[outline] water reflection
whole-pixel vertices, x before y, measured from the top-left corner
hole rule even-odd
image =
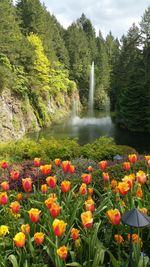
[[[65,121],[58,125],[53,125],[52,127],[42,130],[38,133],[30,134],[30,137],[37,139],[43,137],[48,138],[52,137],[59,138],[64,138],[68,137],[73,138],[77,138],[79,143],[83,145],[84,144],[93,142],[97,138],[104,136],[108,136],[113,137],[116,143],[123,145],[128,145],[133,147],[140,153],[150,153],[150,135],[148,134],[136,133],[132,133],[126,130],[119,128],[112,120],[111,116],[103,112],[94,114],[94,117],[89,118],[87,117],[80,117],[76,116]]]

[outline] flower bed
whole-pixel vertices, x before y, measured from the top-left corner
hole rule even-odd
[[[0,237],[1,255],[0,253],[1,266],[26,267],[30,266],[32,267],[41,266],[45,267],[82,266],[92,267],[103,266],[128,266],[129,260],[129,248],[130,236],[129,227],[123,224],[121,219],[124,212],[136,207],[143,213],[149,213],[150,190],[149,179],[150,156],[145,157],[144,159],[139,161],[136,154],[131,154],[124,161],[119,164],[106,161],[96,162],[82,159],[71,161],[62,161],[58,159],[46,164],[37,158],[32,162],[27,160],[21,164],[10,164],[4,160],[0,162],[1,170],[0,215]],[[141,230],[135,228],[132,236],[133,250],[133,258],[134,266],[149,266],[149,227]],[[118,168],[122,174],[118,177]],[[115,175],[115,169],[117,169],[116,176]]]

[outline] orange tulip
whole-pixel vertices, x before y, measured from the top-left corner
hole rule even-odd
[[[17,181],[19,177],[20,174],[19,171],[15,171],[15,170],[11,172],[10,175],[10,176],[13,181]]]
[[[89,198],[86,202],[85,200],[85,205],[86,211],[89,211],[94,212],[95,209],[94,204],[95,204],[92,198]]]
[[[142,239],[136,234],[132,234],[132,238],[132,242],[137,243],[141,243],[142,245]],[[129,233],[128,235],[128,241],[130,241],[130,236],[131,236]]]
[[[111,182],[111,186],[114,190],[117,186],[117,182],[114,178]]]
[[[147,208],[138,208],[138,210],[145,214],[149,213],[148,212]]]
[[[26,179],[22,179],[22,184],[24,191],[28,193],[32,191],[32,182],[31,178],[24,178]]]
[[[0,163],[0,167],[4,169],[8,168],[8,162],[4,160],[3,159]]]
[[[81,178],[82,178],[83,183],[88,184],[90,184],[92,179],[92,176],[89,174],[85,174],[87,173],[83,174],[82,174]]]
[[[128,154],[128,159],[131,163],[135,163],[137,160],[137,155],[135,154],[130,154],[129,156]]]
[[[61,237],[64,233],[65,232],[67,223],[66,224],[63,220],[55,219],[54,218],[53,225],[52,223],[54,233],[56,236]]]
[[[41,245],[44,241],[44,233],[40,232],[38,232],[34,234],[34,240],[37,245]]]
[[[46,201],[45,199],[45,203],[46,207],[50,209],[53,203],[55,203],[55,202],[57,199],[56,195],[52,196],[50,196]]]
[[[43,175],[47,175],[50,174],[52,167],[52,165],[44,165],[39,167],[41,168],[40,169]]]
[[[119,182],[117,188],[118,189],[120,194],[122,195],[126,195],[130,190],[130,187],[128,183],[126,182]]]
[[[65,260],[67,258],[68,252],[68,248],[65,246],[63,246],[58,249],[57,250],[57,254],[61,259]]]
[[[37,209],[32,208],[28,211],[30,219],[30,220],[35,223],[39,221],[40,217],[40,215],[41,211]]]
[[[41,187],[41,191],[42,193],[46,193],[48,188],[47,189],[47,184],[42,184]]]
[[[58,158],[57,157],[54,161],[54,163],[58,168],[60,166],[61,162],[62,161]]]
[[[18,233],[17,233],[13,239],[17,248],[18,246],[19,248],[24,247],[25,243],[25,234],[21,232],[20,232]]]
[[[69,173],[71,173],[71,174],[75,172],[75,166],[74,165],[70,165],[69,167],[69,171],[68,169]]]
[[[10,188],[9,183],[6,181],[5,181],[1,183],[1,187],[3,191],[8,191]]]
[[[28,234],[31,232],[30,231],[30,225],[28,224],[23,224],[21,227],[21,231],[25,234],[29,233]]]
[[[18,193],[16,196],[16,200],[19,201],[20,201],[24,198],[23,197],[22,193]]]
[[[103,180],[106,182],[108,182],[110,178],[109,179],[109,174],[105,172],[103,172],[102,175]]]
[[[88,166],[87,171],[89,172],[93,172],[93,167],[92,166]]]
[[[8,202],[8,197],[6,192],[2,192],[1,194],[0,192],[0,204],[2,205],[6,205]]]
[[[90,211],[85,211],[87,212],[83,212],[81,215],[81,219],[82,223],[85,228],[91,228],[93,224],[92,212]]]
[[[107,167],[107,161],[100,161],[99,164],[99,168],[104,171]]]
[[[122,236],[123,235],[116,234],[115,236],[114,234],[114,238],[117,243],[120,244],[124,242],[124,240]]]
[[[63,161],[62,164],[62,168],[64,172],[65,173],[69,172],[70,164],[71,164],[70,161]]]
[[[130,191],[132,189],[133,181],[131,178],[130,174],[129,176],[125,176],[122,180],[124,182],[128,183]]]
[[[131,167],[130,162],[123,162],[123,168],[125,171],[129,171]]]
[[[49,187],[51,188],[55,188],[57,180],[56,181],[56,176],[50,176],[46,178],[46,181]]]
[[[34,165],[34,167],[40,167],[41,163],[40,160],[42,159],[38,158],[35,158],[33,163]]]
[[[65,181],[62,181],[61,185],[61,189],[63,193],[65,193],[69,191],[70,191],[71,183],[72,182],[68,181],[64,180]]]
[[[94,189],[90,187],[88,189],[88,194],[92,195],[94,191]]]
[[[19,202],[15,201],[11,203],[10,206],[12,213],[16,214],[20,212],[20,210],[21,206],[20,206]]]
[[[54,202],[51,206],[50,211],[51,216],[54,218],[58,217],[60,213],[61,207],[55,203]]]
[[[142,187],[139,187],[136,192],[136,197],[141,198],[143,197],[143,192],[141,188]]]
[[[75,228],[72,228],[71,231],[71,237],[74,241],[75,240],[79,238],[79,232],[81,231]]]
[[[147,175],[144,173],[146,172],[144,172],[141,170],[136,173],[136,178],[138,182],[138,183],[143,184],[145,184],[147,181]]]
[[[121,219],[121,215],[118,209],[113,209],[115,210],[112,209],[110,210],[108,210],[106,214],[110,221],[113,225],[117,225],[120,224]]]
[[[79,193],[82,195],[86,195],[87,193],[87,185],[84,183],[83,182],[79,189]]]

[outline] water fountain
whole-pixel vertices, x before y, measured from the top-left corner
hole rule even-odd
[[[92,64],[90,74],[90,83],[89,94],[88,109],[89,117],[93,117],[94,103],[94,98],[95,84],[94,69],[94,62],[92,62]]]

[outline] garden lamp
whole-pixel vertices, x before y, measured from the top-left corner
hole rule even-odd
[[[114,161],[115,159],[118,163],[121,159],[122,160],[123,157],[118,154],[114,156],[113,159]]]
[[[147,215],[143,213],[136,208],[134,208],[131,210],[126,212],[122,215],[122,219],[123,223],[130,226],[130,254],[129,267],[133,266],[132,265],[132,235],[133,227],[140,228],[146,227],[146,226],[150,225],[150,217]]]

